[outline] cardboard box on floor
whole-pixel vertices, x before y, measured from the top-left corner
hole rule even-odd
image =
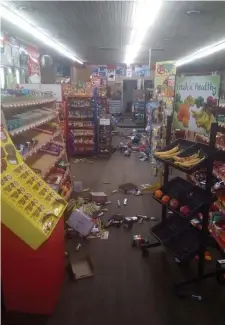
[[[103,192],[91,192],[90,195],[91,193],[92,201],[93,201],[97,203],[104,204],[107,200],[107,194]]]
[[[88,277],[92,277],[94,275],[93,268],[94,270],[93,265],[89,257],[75,258],[71,256],[69,259],[69,272],[73,279],[76,280],[83,279]]]

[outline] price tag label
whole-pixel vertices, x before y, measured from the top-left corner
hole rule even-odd
[[[110,125],[110,119],[100,118],[100,125]]]

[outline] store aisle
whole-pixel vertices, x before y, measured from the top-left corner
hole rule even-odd
[[[147,222],[133,226],[132,230],[128,231],[123,228],[111,228],[108,240],[95,239],[83,242],[79,254],[74,250],[79,239],[68,240],[68,252],[76,257],[76,254],[84,255],[89,254],[94,265],[94,277],[73,282],[67,277],[65,281],[60,300],[54,314],[46,325],[66,325],[77,324],[82,325],[105,324],[109,325],[124,324],[134,325],[138,323],[148,323],[153,325],[188,324],[211,324],[224,325],[224,318],[222,314],[224,308],[221,288],[214,283],[215,279],[207,281],[206,288],[212,294],[207,301],[201,303],[189,300],[179,300],[174,294],[173,287],[174,271],[174,263],[170,263],[162,248],[152,249],[148,257],[144,260],[139,250],[131,247],[132,234],[149,234],[148,229],[155,222]],[[127,207],[117,208],[116,201],[123,199],[124,195],[120,193],[109,194],[120,185],[125,182],[133,182],[137,184],[148,183],[151,179],[151,171],[149,163],[139,161],[135,152],[129,159],[117,152],[108,160],[96,160],[94,164],[83,163],[73,164],[72,169],[77,180],[82,180],[84,188],[89,187],[95,191],[105,191],[112,202],[109,206],[109,212],[104,214],[108,216],[119,211],[128,216],[139,214],[146,214],[150,216],[159,217],[161,208],[148,194],[138,197],[129,194]],[[111,184],[102,184],[107,180]]]

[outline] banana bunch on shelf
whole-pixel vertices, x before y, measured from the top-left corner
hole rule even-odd
[[[155,156],[162,159],[172,159],[176,165],[183,167],[190,168],[194,166],[199,163],[205,159],[205,155],[204,157],[200,157],[200,151],[189,156],[181,157],[179,157],[179,155],[183,150],[182,151],[179,147],[179,145],[178,145],[173,148],[167,151],[159,151],[154,153]]]
[[[171,159],[175,156],[176,156],[182,152],[183,151],[179,149],[179,145],[177,145],[177,146],[167,151],[158,151],[154,153],[155,156],[163,159]]]
[[[198,152],[190,156],[182,157],[173,157],[174,161],[175,164],[182,167],[190,168],[194,166],[199,163],[205,159],[205,156],[201,157],[199,156],[200,152],[198,150]]]

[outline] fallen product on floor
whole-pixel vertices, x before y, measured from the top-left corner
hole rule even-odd
[[[86,258],[82,258],[77,260],[73,260],[71,256],[69,259],[69,272],[72,278],[72,279],[76,280],[83,279],[85,278],[94,276],[94,272],[92,271],[94,270],[93,265],[89,257]]]

